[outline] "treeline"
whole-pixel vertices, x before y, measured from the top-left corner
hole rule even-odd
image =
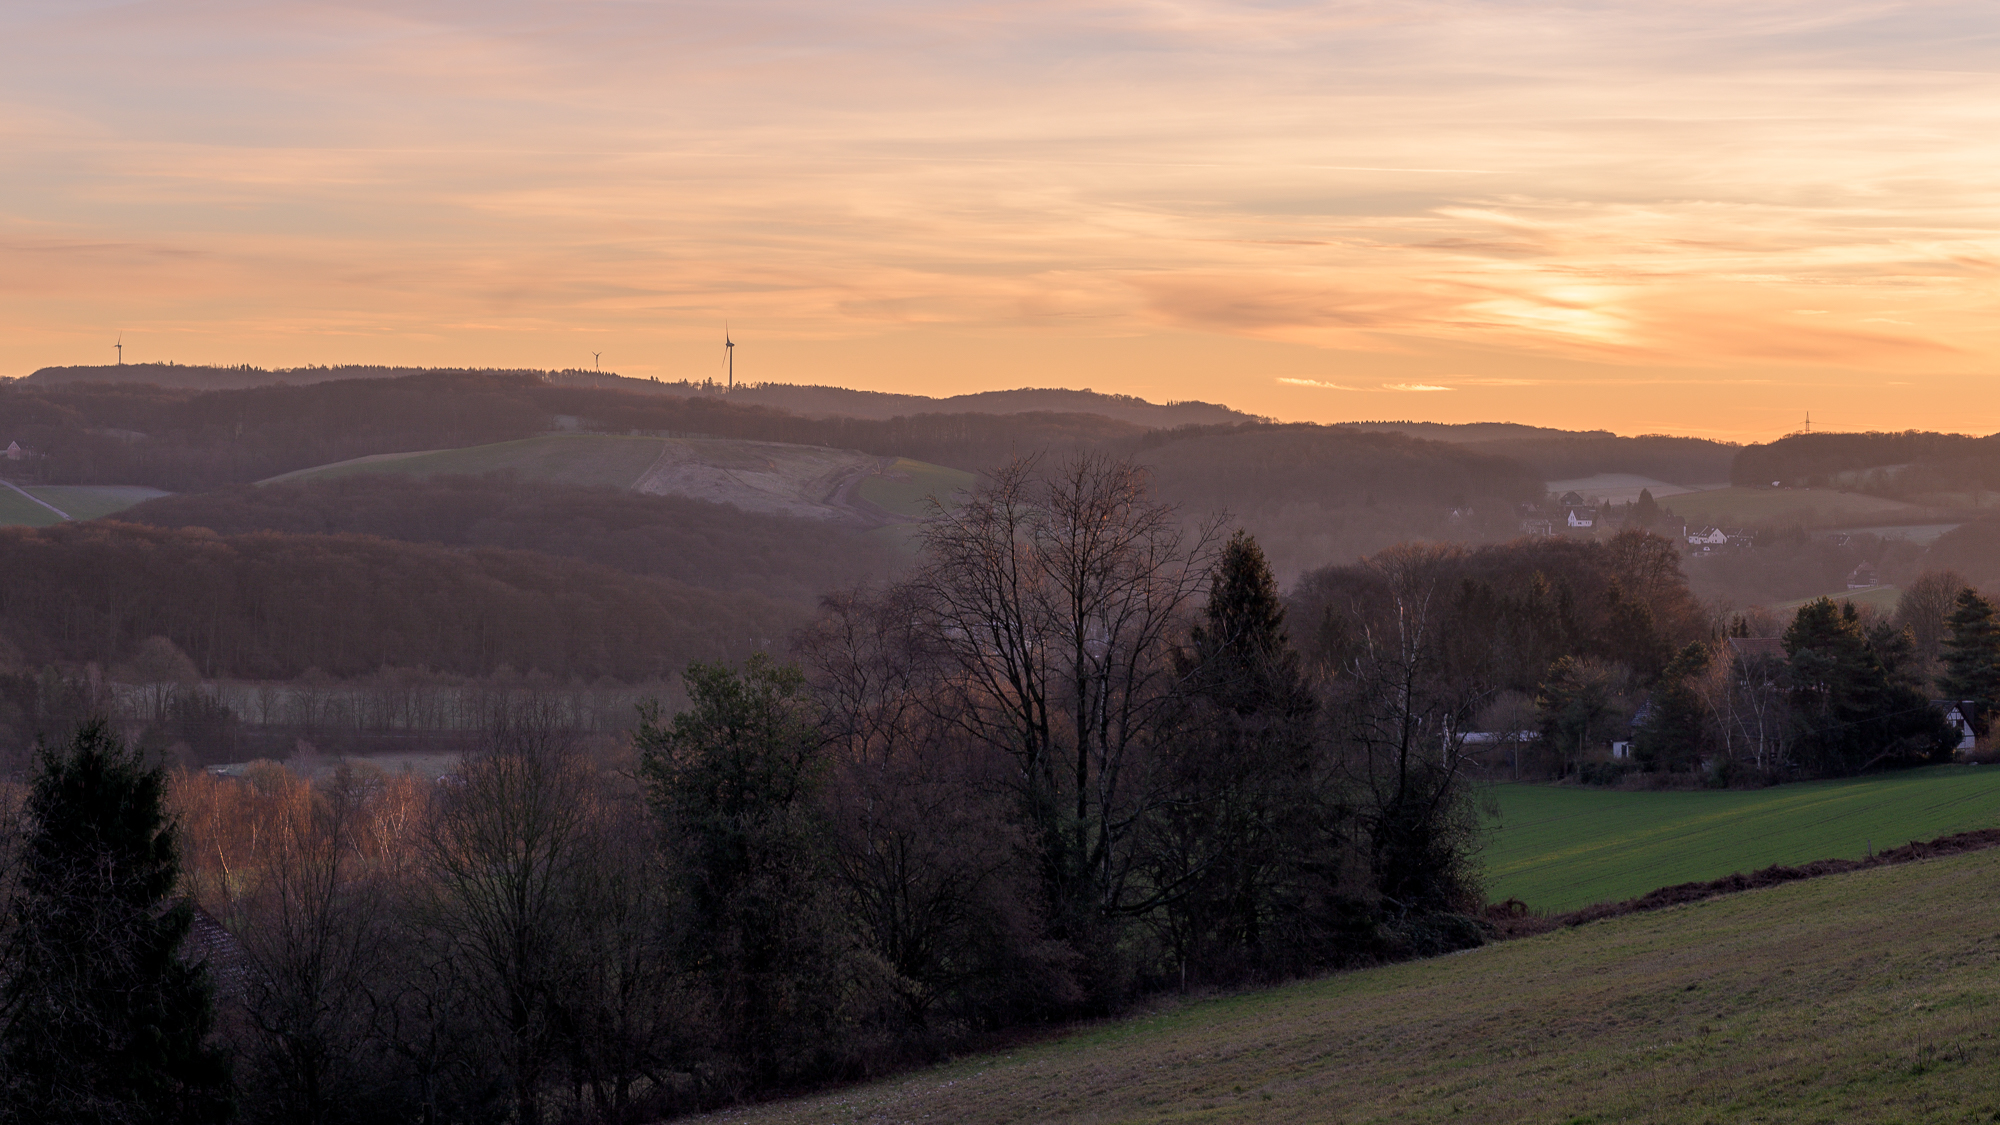
[[[291,679],[313,668],[334,676],[361,676],[388,664],[483,677],[506,665],[520,672],[538,670],[561,679],[651,681],[671,674],[691,659],[734,659],[782,643],[803,617],[801,609],[748,591],[721,592],[539,553],[488,548],[458,550],[358,536],[259,534],[223,536],[199,529],[171,530],[95,521],[36,529],[0,528],[0,621],[10,642],[30,665],[110,663],[124,659],[149,637],[164,637],[186,652],[205,678]]]
[[[1739,455],[1729,477],[1738,486],[1767,487],[1778,481],[1787,486],[1822,487],[1837,486],[1897,497],[1919,496],[1928,493],[2000,488],[2000,435],[1981,437],[1959,434],[1906,431],[1890,432],[1794,434],[1768,444],[1745,447]]]
[[[1961,734],[1930,701],[1934,693],[1971,706],[1973,727],[1983,735],[2000,694],[2000,631],[1993,606],[1951,573],[1931,572],[1912,584],[1893,620],[1865,615],[1854,606],[1822,598],[1799,608],[1778,638],[1753,638],[1749,620],[1739,619],[1726,637],[1687,646],[1663,672],[1633,730],[1632,767],[1650,770],[1693,770],[1701,766],[1716,784],[1744,775],[1763,781],[1856,774],[1867,770],[1950,762]],[[1562,700],[1567,720],[1553,703],[1544,731],[1553,738],[1577,738],[1576,721],[1607,706],[1603,691],[1578,677]]]
[[[1294,614],[1309,627],[1305,649],[1314,660],[1335,661],[1369,641],[1361,632],[1387,594],[1385,574],[1394,566],[1420,570],[1432,627],[1437,631],[1438,672],[1487,705],[1509,693],[1532,694],[1561,660],[1599,662],[1621,681],[1641,687],[1652,682],[1682,645],[1711,636],[1713,625],[1706,610],[1689,592],[1675,542],[1634,528],[1605,541],[1536,538],[1478,547],[1406,545],[1361,563],[1325,568],[1304,576],[1289,599]]]
[[[1683,485],[1714,485],[1729,480],[1740,449],[1734,444],[1695,438],[1658,435],[1623,437],[1608,435],[1543,435],[1475,442],[1469,447],[1493,455],[1512,459],[1530,467],[1542,480],[1568,480],[1603,474],[1632,474]]]
[[[1252,539],[1183,529],[1130,465],[1087,459],[1004,470],[955,519],[928,525],[922,566],[903,584],[832,601],[799,646],[804,665],[690,666],[686,710],[647,718],[625,758],[591,759],[552,727],[526,720],[497,728],[446,784],[345,772],[312,784],[269,764],[236,779],[184,775],[171,796],[180,838],[124,789],[118,799],[149,832],[127,853],[93,851],[101,870],[188,857],[179,887],[228,923],[240,942],[220,1029],[239,1061],[231,1084],[215,1080],[198,1013],[158,1022],[176,1063],[145,1087],[103,1078],[105,1053],[84,1054],[73,1071],[26,1066],[82,1024],[114,1046],[132,1038],[103,994],[5,964],[32,1003],[6,1009],[0,1076],[21,1106],[39,1106],[77,1082],[146,1107],[166,1089],[198,1107],[232,1096],[247,1121],[643,1121],[937,1058],[1012,1028],[1116,1012],[1150,992],[1258,980],[1477,945],[1474,814],[1454,738],[1478,700],[1446,676],[1432,568],[1401,554],[1377,562],[1377,598],[1354,607],[1352,643],[1333,658],[1305,659],[1290,642],[1275,581]],[[36,783],[26,816],[4,820],[24,855],[47,851],[56,799],[87,799],[67,763],[109,754],[89,731]],[[93,887],[29,885],[7,948],[46,949],[45,902]],[[148,941],[187,921],[165,906],[173,878],[123,914]],[[101,939],[77,965],[117,964],[123,947]],[[120,976],[121,995],[150,995],[152,976]]]
[[[713,589],[752,591],[774,599],[815,603],[822,592],[886,578],[908,559],[884,542],[826,522],[744,512],[732,506],[701,501],[523,481],[511,475],[412,477],[384,474],[357,474],[332,479],[231,486],[210,492],[157,498],[117,514],[120,521],[172,528],[203,527],[227,536],[266,531],[297,535],[361,534],[410,542],[530,550]]]
[[[565,385],[532,375],[433,373],[408,377],[330,381],[301,386],[271,385],[238,390],[198,391],[137,385],[38,385],[19,382],[0,387],[0,430],[31,455],[8,468],[19,479],[55,484],[142,484],[180,493],[260,480],[295,470],[368,455],[477,445],[526,437],[552,429],[558,416],[577,418],[582,428],[613,432],[663,432],[823,445],[902,456],[976,470],[1037,449],[1073,450],[1144,432],[1138,426],[1088,414],[924,415],[891,419],[805,418],[766,407],[733,405],[712,395],[686,397]]]

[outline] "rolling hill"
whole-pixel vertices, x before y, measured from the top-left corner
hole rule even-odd
[[[1936,519],[1932,510],[1892,499],[1858,493],[1827,490],[1734,487],[1680,494],[1663,501],[1661,506],[1695,526],[1857,527],[1897,523],[1923,524]]]
[[[2000,1054],[1990,1023],[2000,988],[2000,850],[1813,879],[1595,923],[1428,960],[1347,973],[1287,987],[1170,1006],[1157,1014],[1105,1024],[1050,1041],[963,1059],[891,1080],[714,1115],[735,1125],[1070,1122],[1405,1122],[1554,1123],[1772,1121],[1881,1122],[1994,1120],[2000,1104],[1992,1079]]]
[[[971,474],[925,463],[813,446],[716,438],[666,438],[574,433],[545,435],[473,447],[365,457],[283,474],[262,483],[325,481],[362,474],[385,474],[420,478],[508,473],[529,482],[614,489],[730,504],[748,512],[828,520],[856,526],[874,526],[921,517],[927,496],[945,497],[972,484]]]

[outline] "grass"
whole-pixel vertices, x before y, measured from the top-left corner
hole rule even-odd
[[[384,473],[415,476],[450,475],[478,475],[499,471],[514,471],[525,479],[549,483],[618,488],[629,488],[659,457],[663,440],[650,437],[597,434],[553,434],[473,447],[355,459],[284,474],[270,481],[324,479],[363,473]]]
[[[1789,1121],[1859,1123],[1992,1121],[2000,1110],[2000,1041],[1993,1036],[2000,976],[2000,850],[1812,880],[1594,924],[1427,961],[1353,972],[1284,988],[1191,1003],[1018,1050],[969,1058],[888,1081],[714,1115],[740,1125],[933,1122],[1244,1123],[1248,1125],[1385,1122],[1681,1123]]]
[[[0,526],[44,527],[63,522],[60,516],[11,488],[0,485]]]
[[[170,494],[161,490],[142,486],[99,486],[65,485],[61,486],[33,486],[25,489],[32,495],[64,511],[74,520],[94,519],[114,514],[144,501]]]
[[[894,513],[921,518],[930,514],[929,499],[934,496],[948,502],[954,493],[971,489],[977,479],[972,473],[900,457],[885,473],[870,477],[858,486],[857,493],[862,499]]]
[[[1914,522],[1928,522],[1928,511],[1906,503],[1873,496],[1829,490],[1789,490],[1734,487],[1677,495],[1663,501],[1662,506],[1688,521],[1692,530],[1705,525],[1736,527],[1758,525],[1837,527],[1885,524],[1901,517]]]
[[[1893,613],[1901,597],[1901,588],[1891,585],[1881,585],[1860,590],[1843,589],[1823,595],[1837,603],[1852,602],[1859,606],[1872,607],[1884,614]],[[1795,610],[1818,599],[1819,595],[1775,604],[1769,608],[1779,612]]]
[[[1483,853],[1490,900],[1517,898],[1539,910],[1563,911],[1598,902],[1628,899],[1664,885],[1715,878],[1777,864],[1798,864],[1822,858],[1855,858],[1910,842],[1971,829],[2000,826],[2000,768],[1954,764],[1855,779],[1799,783],[1758,790],[1632,792],[1521,784],[1495,785],[1491,791],[1498,808],[1497,824]]]

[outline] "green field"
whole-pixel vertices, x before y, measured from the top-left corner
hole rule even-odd
[[[0,526],[18,526],[37,527],[48,526],[63,522],[60,516],[11,488],[0,485]]]
[[[976,480],[975,474],[900,457],[883,474],[870,477],[859,485],[857,491],[861,498],[893,513],[921,518],[930,514],[929,499],[934,496],[948,502],[954,493],[970,490]]]
[[[1159,1014],[1102,1025],[1052,1042],[963,1059],[888,1081],[714,1115],[737,1125],[951,1122],[978,1125],[1024,1122],[1187,1123],[1531,1122],[1540,1125],[1622,1122],[1986,1122],[2000,1118],[2000,1041],[1993,1034],[2000,980],[2000,850],[1816,879],[1598,923],[1431,960],[1359,971],[1283,988],[1171,1006]]]
[[[1837,603],[1852,602],[1858,606],[1871,607],[1884,614],[1893,613],[1901,598],[1901,588],[1890,585],[1882,585],[1860,590],[1850,590],[1844,589],[1823,595]],[[1819,599],[1818,595],[1774,604],[1770,608],[1777,611],[1792,611]]]
[[[1913,523],[1929,523],[1928,510],[1906,503],[1872,496],[1827,490],[1731,488],[1674,495],[1662,501],[1662,506],[1688,522],[1692,531],[1702,526],[1746,526],[1759,525],[1837,527],[1889,524],[1901,518]]]
[[[2000,768],[1957,764],[1847,780],[1798,783],[1758,790],[1636,792],[1506,783],[1490,789],[1498,807],[1497,822],[1482,853],[1490,901],[1518,898],[1538,910],[1562,911],[1600,902],[1625,900],[1669,884],[1718,878],[1775,864],[1793,865],[1824,858],[1855,858],[1910,842],[1971,829],[2000,826]]]
[[[61,485],[57,486],[33,486],[25,489],[32,495],[62,510],[74,520],[94,519],[110,515],[148,500],[170,494],[161,490],[142,486],[105,486]]]
[[[383,473],[414,476],[475,475],[510,470],[529,480],[566,485],[627,488],[639,479],[661,454],[662,438],[598,434],[554,434],[466,448],[362,458],[288,473],[263,482],[326,479],[362,473]]]

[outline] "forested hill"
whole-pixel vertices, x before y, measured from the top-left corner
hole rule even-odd
[[[1735,460],[1731,481],[1739,486],[1768,487],[1775,483],[1799,487],[1847,487],[1903,498],[1938,492],[2000,489],[2000,434],[1979,437],[1965,434],[1910,431],[1898,432],[1832,433],[1794,434],[1767,444],[1746,447]]]
[[[1153,428],[1259,420],[1225,406],[1197,401],[1154,403],[1135,396],[1058,388],[1023,388],[938,397],[859,390],[833,386],[778,383],[746,383],[730,388],[707,382],[634,379],[610,372],[575,370],[440,368],[374,365],[339,365],[270,369],[247,365],[222,366],[167,363],[45,366],[20,380],[39,387],[82,384],[147,385],[190,390],[223,390],[366,379],[392,379],[423,375],[532,377],[555,385],[681,396],[701,395],[743,406],[764,406],[810,417],[846,417],[879,420],[916,414],[955,413],[1008,414],[1039,413],[1088,413]]]
[[[726,396],[732,403],[770,406],[809,416],[840,416],[881,419],[917,414],[946,413],[1086,413],[1154,428],[1260,421],[1257,417],[1217,404],[1195,401],[1156,404],[1134,396],[1055,388],[1029,388],[983,392],[942,397],[855,390],[840,387],[765,383],[739,386]]]
[[[463,676],[489,676],[501,668],[545,673],[559,680],[648,682],[675,675],[692,660],[740,660],[760,649],[783,649],[788,635],[809,617],[805,608],[745,591],[724,592],[528,551],[481,548],[458,550],[358,536],[259,534],[222,537],[203,529],[170,530],[97,521],[38,529],[0,528],[0,617],[7,642],[32,666],[111,665],[149,637],[164,635],[188,654],[204,677],[289,680],[314,669],[338,677],[365,675],[386,666],[424,668]]]
[[[139,484],[180,492],[262,480],[290,471],[375,454],[462,447],[522,438],[563,426],[609,432],[661,432],[821,445],[908,457],[972,471],[1002,462],[1016,452],[1097,448],[1145,433],[1144,427],[1090,414],[936,414],[888,419],[808,418],[767,407],[734,404],[712,396],[645,393],[552,383],[536,374],[445,373],[208,391],[140,385],[45,385],[19,381],[0,387],[0,443],[17,440],[31,455],[9,469],[20,480],[54,484]]]
[[[895,571],[906,559],[888,543],[830,522],[742,511],[734,506],[683,498],[548,484],[507,475],[417,477],[359,474],[323,480],[232,486],[204,493],[165,496],[119,512],[118,520],[161,527],[201,527],[220,533],[355,534],[456,547],[493,547],[532,550],[720,590],[750,590],[810,607],[826,592],[863,584]]]

